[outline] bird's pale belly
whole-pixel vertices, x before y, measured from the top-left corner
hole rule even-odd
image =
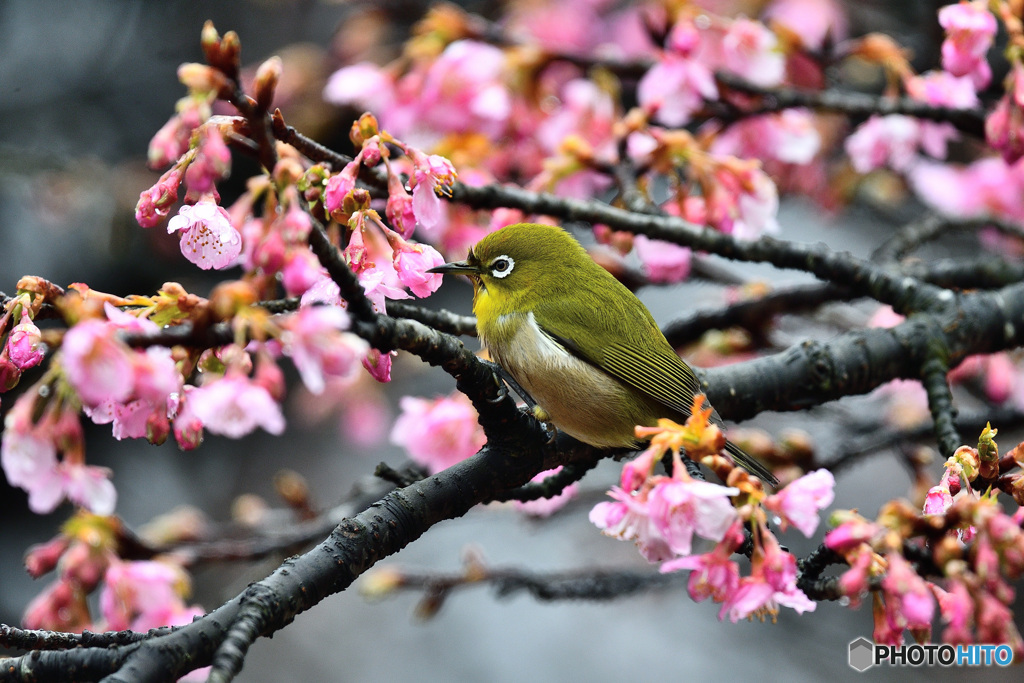
[[[559,430],[595,447],[633,447],[637,441],[634,430],[636,425],[653,425],[658,416],[667,416],[671,411],[627,387],[603,371],[571,354],[542,332],[533,319],[532,313],[519,320],[513,335],[492,335],[512,340],[507,344],[497,344],[485,335],[485,341],[494,360],[510,373],[548,415],[551,421]]]

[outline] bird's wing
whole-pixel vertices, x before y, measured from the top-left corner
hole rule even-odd
[[[535,312],[535,317],[542,332],[575,356],[597,367],[684,417],[690,416],[694,395],[701,392],[700,384],[692,370],[675,353],[652,318],[634,308],[615,311],[609,323],[614,329],[602,330],[617,341],[602,345],[594,342],[594,321],[583,318],[591,308],[578,306],[566,307],[556,300],[543,303]],[[779,482],[767,467],[731,442],[726,442],[726,449],[740,465],[774,487]],[[713,423],[723,426],[722,419],[715,410],[711,418]],[[587,302],[597,307],[601,303]]]
[[[635,320],[625,319],[620,315],[613,315],[615,329],[600,330],[615,340],[603,345],[594,340],[593,320],[581,320],[579,306],[568,308],[556,300],[544,302],[535,316],[542,331],[570,352],[683,416],[690,416],[694,394],[701,392],[699,382],[690,368],[677,356],[651,318],[634,313]]]

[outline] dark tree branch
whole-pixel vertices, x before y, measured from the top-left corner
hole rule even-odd
[[[774,291],[759,298],[738,302],[717,310],[699,311],[684,319],[669,323],[663,330],[670,343],[676,347],[696,341],[709,330],[741,327],[750,331],[757,331],[769,323],[775,316],[814,309],[826,303],[854,298],[847,288],[825,283],[806,285],[800,285]]]
[[[955,425],[956,410],[953,406],[951,390],[947,378],[949,368],[946,358],[946,349],[942,347],[941,342],[937,338],[929,350],[929,356],[921,367],[922,382],[927,394],[929,407],[933,420],[935,432],[941,453],[944,458],[949,458],[962,443],[960,436]]]
[[[598,464],[598,460],[594,460],[565,466],[559,472],[546,478],[540,482],[526,484],[517,488],[507,490],[497,495],[493,500],[501,502],[510,500],[527,501],[549,498],[559,495],[569,485],[582,479],[584,475]]]
[[[956,218],[934,214],[929,215],[904,226],[875,250],[872,255],[872,259],[878,261],[898,260],[904,258],[911,250],[951,232],[960,231],[975,232],[982,228],[990,227],[1005,235],[1024,239],[1024,226],[994,217],[967,218]]]
[[[791,108],[808,108],[813,110],[840,113],[858,119],[863,119],[873,115],[899,114],[936,122],[949,122],[960,131],[976,138],[985,139],[985,113],[980,109],[958,109],[934,106],[906,97],[893,98],[862,93],[833,90],[817,91],[806,91],[789,88],[763,88],[735,75],[725,72],[716,72],[715,77],[719,84],[735,91],[761,97],[761,102],[753,109],[743,109],[744,115],[771,113]]]

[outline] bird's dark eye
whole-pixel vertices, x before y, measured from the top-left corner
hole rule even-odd
[[[513,259],[507,255],[503,255],[498,257],[491,262],[491,275],[497,278],[503,278],[509,275],[513,270],[515,263]]]

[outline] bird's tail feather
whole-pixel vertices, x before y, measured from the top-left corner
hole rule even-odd
[[[779,481],[766,466],[731,441],[726,441],[726,450],[733,458],[736,463],[765,482],[773,486],[778,486]]]

